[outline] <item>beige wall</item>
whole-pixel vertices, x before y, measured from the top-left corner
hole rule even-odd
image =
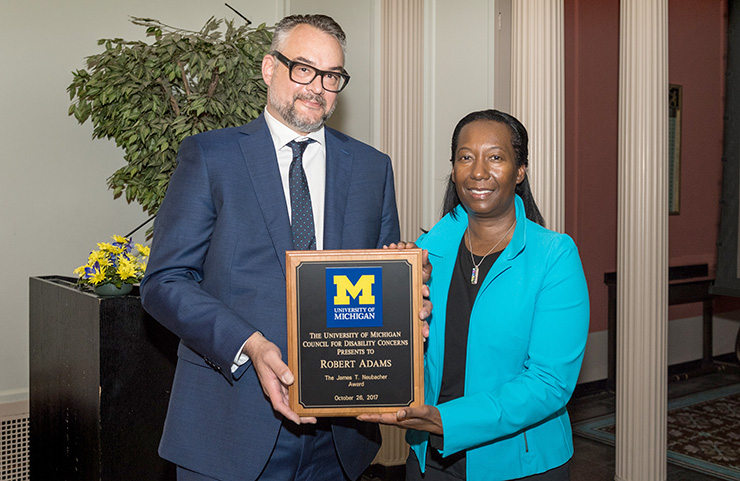
[[[290,0],[288,13],[322,13],[330,15],[341,25],[347,36],[347,55],[345,67],[352,77],[347,88],[340,96],[336,110],[327,124],[374,146],[379,146],[379,126],[380,64],[379,52],[380,20],[380,0],[354,0],[350,2],[338,0]]]
[[[496,107],[507,110],[510,100],[508,91],[510,70],[508,65],[501,60],[508,60],[507,43],[499,37],[498,12],[503,9],[502,25],[509,25],[509,0],[427,0],[425,4],[425,106],[424,198],[423,225],[426,230],[438,220],[446,181],[450,171],[450,142],[453,128],[463,116],[473,111]],[[499,62],[495,63],[496,54],[500,54]]]

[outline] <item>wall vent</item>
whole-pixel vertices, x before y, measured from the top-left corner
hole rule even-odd
[[[0,404],[0,481],[30,481],[29,466],[29,402],[25,401]]]

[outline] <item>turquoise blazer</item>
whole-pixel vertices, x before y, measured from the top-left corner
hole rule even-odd
[[[467,351],[464,397],[437,405],[443,373],[445,320],[448,292],[459,246],[468,223],[467,214],[461,205],[456,209],[457,219],[448,214],[417,241],[418,246],[428,250],[433,269],[429,284],[433,306],[425,357],[425,402],[439,409],[444,429],[443,456],[466,450],[468,480],[508,480],[543,472],[566,463],[573,454],[572,433],[566,406],[578,379],[588,333],[589,309],[587,285],[576,246],[569,236],[548,230],[526,219],[522,199],[515,198],[517,223],[512,239],[485,277],[471,312]],[[423,466],[429,437],[427,432],[409,431],[406,438]]]

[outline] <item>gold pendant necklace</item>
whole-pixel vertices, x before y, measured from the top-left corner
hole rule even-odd
[[[473,264],[470,281],[472,285],[477,285],[478,281],[479,272],[479,268],[483,261],[504,239],[511,231],[514,227],[516,223],[516,218],[514,221],[506,232],[492,248],[482,257],[480,261],[476,265],[472,251],[472,244],[469,226],[467,229],[469,251],[471,256],[471,260]]]

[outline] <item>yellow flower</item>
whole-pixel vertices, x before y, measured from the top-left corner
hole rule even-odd
[[[148,246],[144,246],[140,244],[136,243],[138,244],[135,244],[135,247],[141,256],[148,257],[149,257],[150,253],[150,247]]]
[[[99,249],[103,252],[115,254],[119,254],[123,252],[125,247],[121,246],[117,246],[110,243],[98,243],[97,245]]]
[[[101,268],[103,269],[97,270],[92,274],[92,275],[89,280],[94,285],[96,285],[105,280],[105,268]]]
[[[89,256],[88,261],[88,265],[92,266],[96,261],[102,266],[106,266],[110,265],[109,259],[108,257],[108,253],[101,250],[93,251]]]
[[[79,284],[97,285],[111,283],[118,285],[122,282],[135,282],[141,279],[146,268],[146,261],[150,252],[150,248],[136,243],[137,252],[133,252],[134,246],[130,239],[115,234],[112,238],[114,242],[107,242],[97,243],[98,250],[94,250],[89,254],[87,264],[77,268],[73,271],[79,278]]]
[[[131,278],[135,278],[137,275],[137,267],[135,261],[125,258],[120,258],[117,272],[121,279],[124,280]]]

